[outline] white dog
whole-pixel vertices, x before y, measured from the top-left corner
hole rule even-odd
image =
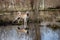
[[[22,14],[19,10],[17,13],[18,15],[17,16],[14,20],[14,21],[18,21],[19,24],[20,19],[21,17],[24,21],[24,28],[26,28],[27,24],[27,20],[28,16],[27,15],[29,12],[28,11],[24,14]]]

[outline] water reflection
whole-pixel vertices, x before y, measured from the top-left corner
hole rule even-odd
[[[29,30],[29,34],[22,32],[18,32],[18,28],[16,27],[20,27],[23,28],[21,27],[25,25],[17,26],[19,25],[13,25],[15,26],[11,25],[13,26],[1,26],[0,29],[0,40],[33,40],[34,38],[34,34],[32,30]]]
[[[41,40],[60,40],[60,31],[59,33],[60,29],[59,28],[54,30],[52,28],[48,27],[45,25],[42,27],[40,27],[41,36]]]
[[[36,36],[37,37],[36,35],[35,37],[35,33],[34,24],[30,24],[28,25],[29,29],[29,34],[22,32],[18,31],[18,27],[23,28],[25,26],[23,25],[19,25],[21,26],[15,25],[4,26],[0,26],[0,40],[34,40]],[[40,27],[41,39],[42,40],[60,40],[60,29],[59,28],[54,30],[51,28],[46,26],[46,24],[43,25],[45,26]]]

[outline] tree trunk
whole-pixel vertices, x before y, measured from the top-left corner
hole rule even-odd
[[[35,26],[36,38],[35,40],[41,40],[40,33],[40,27],[37,25],[39,24],[36,24],[38,23],[38,19],[39,11],[39,6],[40,0],[34,0],[34,18],[37,20],[37,23],[36,23],[35,22]]]

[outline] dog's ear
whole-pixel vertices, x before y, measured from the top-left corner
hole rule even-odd
[[[29,16],[29,11],[26,12],[27,16]]]
[[[26,14],[29,14],[29,11],[27,11]]]
[[[16,12],[20,15],[21,15],[21,12],[20,11]]]

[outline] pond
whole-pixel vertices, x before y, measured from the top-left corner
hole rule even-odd
[[[28,25],[29,29],[29,34],[26,34],[28,33],[18,31],[18,27],[23,28],[24,25],[19,25],[21,26],[17,25],[10,25],[4,26],[0,26],[0,40],[34,40],[36,36],[37,37],[36,35],[35,37],[35,31],[34,24],[30,24]],[[46,26],[42,26],[41,28],[40,26],[40,30],[41,40],[60,40],[60,29],[59,28],[54,30],[51,28]]]
[[[19,25],[21,26],[15,25],[10,25],[6,26],[0,26],[0,40],[34,40],[34,34],[35,34],[33,29],[31,28],[30,27],[29,33],[30,34],[28,34],[24,32],[18,31],[18,27],[23,28],[24,25]],[[33,31],[32,32],[32,30],[33,30]]]
[[[41,39],[42,40],[60,40],[60,33],[59,30],[60,32],[60,27],[55,27],[57,28],[53,27],[46,26],[46,22],[42,27],[40,27]]]

